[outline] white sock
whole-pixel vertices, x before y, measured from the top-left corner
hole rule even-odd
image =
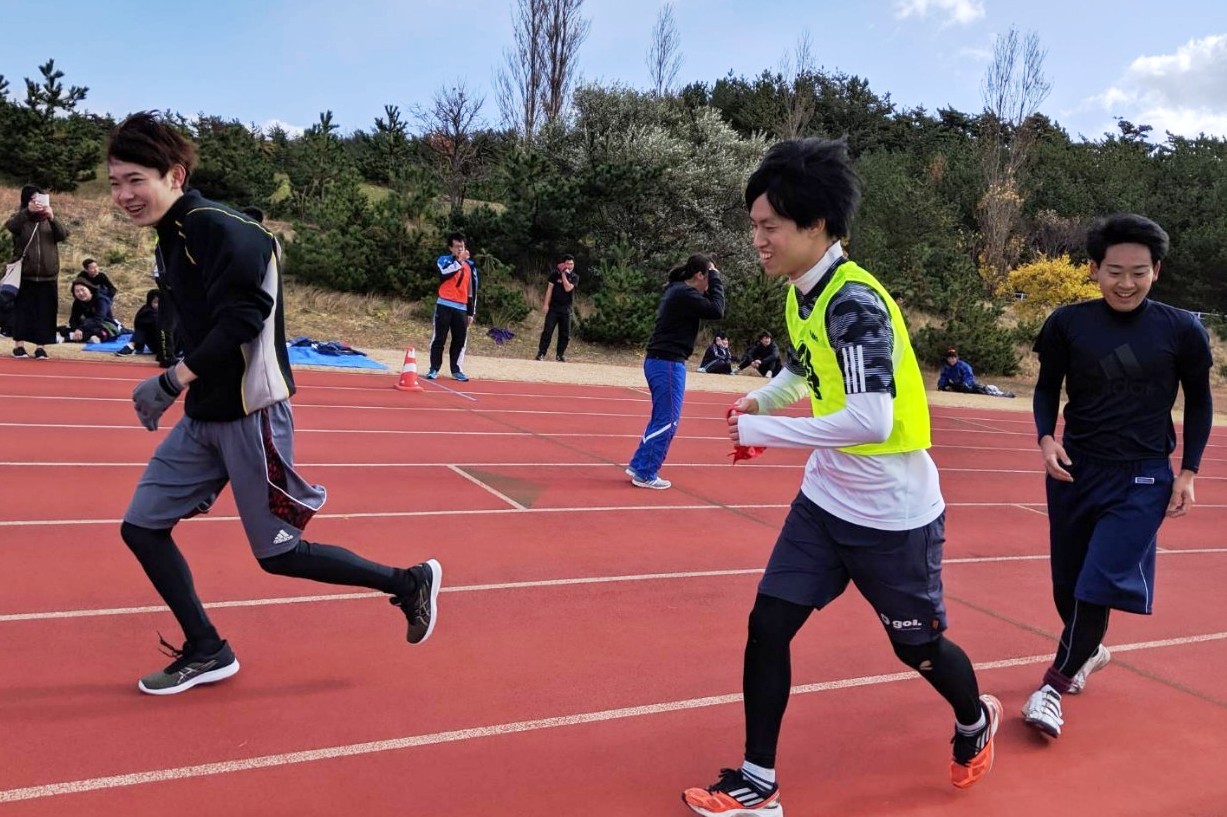
[[[776,784],[776,773],[774,768],[767,768],[759,766],[748,761],[744,761],[741,769],[743,776],[747,777],[750,781],[758,785],[765,790],[769,790]]]
[[[981,712],[980,717],[974,725],[965,725],[956,721],[956,728],[959,733],[966,736],[974,735],[983,729],[987,724],[987,718],[985,714],[983,706],[981,706]]]

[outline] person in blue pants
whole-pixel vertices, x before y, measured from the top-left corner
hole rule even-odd
[[[686,379],[685,361],[693,354],[701,319],[718,320],[723,318],[725,309],[724,289],[718,270],[708,256],[697,254],[669,272],[669,282],[659,304],[655,325],[646,350],[644,369],[652,400],[651,416],[640,443],[626,470],[635,487],[663,490],[671,487],[671,482],[658,476],[681,417]]]

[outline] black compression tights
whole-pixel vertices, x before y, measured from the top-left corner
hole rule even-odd
[[[957,644],[940,635],[935,640],[923,645],[904,644],[892,641],[894,651],[901,661],[914,669],[950,704],[959,723],[970,726],[976,723],[981,715],[978,684],[972,664],[962,649]]]
[[[791,687],[790,643],[812,612],[814,608],[759,594],[749,618],[749,631],[743,673],[743,685],[746,728],[746,761],[767,768],[774,768],[779,734]],[[906,664],[916,670],[950,703],[958,720],[969,725],[978,721],[981,714],[978,685],[971,663],[959,646],[941,636],[936,640],[922,646],[892,644],[898,657]]]
[[[149,529],[123,522],[120,535],[138,560],[153,585],[181,626],[187,641],[207,647],[220,643],[220,637],[210,621],[197,595],[189,566],[172,538],[170,529]],[[261,567],[269,573],[303,578],[326,583],[366,587],[395,595],[405,595],[416,589],[416,579],[410,571],[370,562],[343,548],[301,540],[293,550],[277,556],[259,560]]]
[[[206,650],[221,645],[218,633],[209,620],[195,591],[190,568],[172,538],[170,529],[148,529],[125,522],[121,526],[121,537],[139,561],[147,576],[182,628],[187,641]]]
[[[1064,626],[1052,667],[1054,671],[1065,678],[1071,678],[1095,653],[1106,634],[1110,611],[1109,607],[1076,600],[1072,593],[1060,594],[1053,590]]]
[[[258,560],[264,570],[273,574],[307,579],[324,583],[366,587],[394,595],[406,595],[416,588],[416,581],[410,571],[383,565],[365,559],[342,547],[300,540],[294,549],[279,555]]]

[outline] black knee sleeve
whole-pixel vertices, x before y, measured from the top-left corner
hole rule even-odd
[[[892,646],[897,657],[905,664],[918,672],[927,673],[932,672],[937,666],[943,652],[943,647],[947,642],[940,634],[937,639],[921,645],[909,644],[893,641]]]
[[[171,534],[169,529],[151,529],[138,526],[125,521],[121,525],[120,531],[122,539],[129,548],[138,558],[151,553],[171,542]]]
[[[759,594],[749,617],[748,627],[750,644],[788,644],[798,631],[812,612],[813,608],[769,596]]]
[[[271,574],[285,576],[299,576],[302,571],[302,563],[310,552],[310,544],[300,539],[295,548],[275,556],[256,559],[263,570]]]

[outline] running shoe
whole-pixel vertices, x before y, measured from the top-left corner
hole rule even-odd
[[[437,369],[431,369],[425,374],[425,379],[430,380],[435,380],[438,376],[439,373]]]
[[[138,681],[138,689],[142,692],[154,695],[169,695],[181,693],[197,685],[217,682],[233,676],[240,670],[239,662],[227,642],[222,641],[221,646],[211,653],[204,653],[194,648],[190,642],[184,644],[183,649],[177,649],[159,637],[164,653],[176,660],[162,670],[147,675]]]
[[[1026,724],[1039,730],[1053,738],[1060,737],[1063,721],[1061,701],[1062,695],[1049,685],[1046,684],[1032,694],[1022,709],[1023,718]]]
[[[659,490],[669,489],[671,486],[671,482],[658,476],[650,480],[643,479],[637,476],[632,476],[631,481],[634,486],[644,488]]]
[[[773,817],[783,817],[783,809],[780,800],[778,785],[774,785],[767,791],[744,776],[740,769],[721,769],[719,781],[706,788],[690,788],[682,793],[682,800],[694,813],[711,817],[759,817],[764,814]]]
[[[408,622],[407,641],[411,644],[420,644],[430,637],[437,621],[437,599],[441,584],[443,569],[438,561],[432,559],[410,568],[417,579],[416,589],[411,593],[404,596],[394,596],[390,598],[390,603],[401,608]]]
[[[34,354],[34,358],[44,360],[49,359],[49,355],[45,349],[40,347],[35,350]]]
[[[1067,693],[1073,695],[1081,694],[1084,690],[1089,676],[1107,666],[1111,659],[1111,653],[1107,647],[1100,643],[1096,652],[1082,667],[1074,676]]]
[[[986,776],[993,766],[995,755],[995,735],[999,727],[1003,711],[1001,703],[995,696],[984,694],[980,698],[987,722],[983,729],[972,735],[963,735],[956,729],[952,742],[953,746],[953,757],[950,768],[952,784],[956,787],[962,789],[970,787]]]
[[[118,350],[113,354],[116,356],[131,356],[135,354],[135,349],[131,346],[125,345]]]
[[[28,353],[24,347],[15,347],[12,351],[13,357],[18,358],[24,358],[29,357]]]
[[[470,379],[466,374],[460,371],[452,373],[452,378],[460,382],[468,382]]]

